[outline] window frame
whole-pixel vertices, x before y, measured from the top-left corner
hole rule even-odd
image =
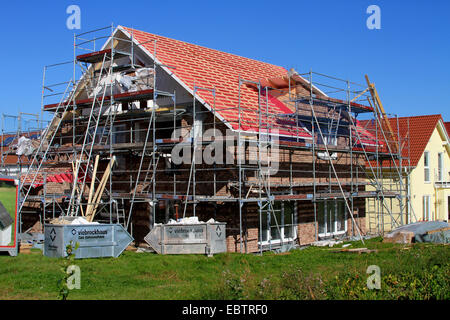
[[[258,235],[258,244],[264,246],[271,244],[271,245],[275,244],[279,244],[283,242],[289,242],[293,241],[298,238],[298,233],[297,226],[295,222],[295,216],[296,206],[295,202],[287,205],[292,205],[292,222],[289,226],[293,229],[293,237],[285,237],[285,226],[284,221],[286,220],[284,215],[286,211],[284,208],[286,204],[282,205],[280,200],[280,220],[278,223],[280,230],[280,239],[271,239],[272,228],[276,228],[276,226],[271,226],[273,219],[273,213],[268,214],[268,212],[262,215],[262,220],[266,219],[265,223],[262,223],[263,230]],[[260,239],[262,233],[264,238],[265,233],[265,240]],[[277,208],[273,210],[278,210]]]
[[[423,215],[423,220],[426,221],[433,221],[429,219],[432,217],[431,216],[431,196],[429,195],[423,195],[422,203]]]
[[[424,151],[424,182],[427,183],[431,183],[430,168],[430,152],[428,151]]]
[[[438,152],[438,160],[437,177],[437,181],[439,182],[443,182],[444,180],[444,161],[443,152]]]
[[[345,204],[343,199],[335,199],[331,200],[327,200],[323,201],[323,212],[318,212],[317,215],[324,214],[324,232],[318,234],[319,237],[328,237],[340,235],[347,233],[348,229],[347,222],[347,212]],[[333,201],[334,205],[333,204],[334,210],[334,216],[333,225],[329,230],[328,225],[329,218],[328,220],[328,203]],[[344,230],[337,231],[338,227],[338,219],[339,214],[338,212],[339,208],[342,208],[344,215],[343,214],[344,220]],[[330,229],[335,230],[334,232],[330,232]],[[318,230],[320,228],[318,224]],[[319,220],[318,223],[319,225]]]

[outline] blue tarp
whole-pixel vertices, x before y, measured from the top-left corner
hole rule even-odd
[[[1,145],[1,146],[6,147],[10,145],[8,144],[11,144],[15,138],[16,137],[9,137],[5,138]]]

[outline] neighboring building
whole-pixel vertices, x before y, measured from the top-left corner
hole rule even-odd
[[[408,186],[408,190],[404,197],[410,197],[409,205],[402,209],[404,213],[403,222],[410,223],[418,221],[430,221],[443,220],[448,221],[450,217],[450,154],[449,135],[441,115],[424,115],[426,116],[401,117],[390,120],[393,130],[399,129],[400,136],[404,137],[407,145],[402,150],[402,156],[409,159],[404,159],[401,164],[397,161],[393,164],[385,166],[381,170],[388,181],[392,172],[396,170],[402,170],[404,179],[403,183]],[[383,230],[388,231],[397,226],[393,220],[400,222],[401,218],[397,215],[391,216],[386,212],[377,216],[375,212],[368,212],[367,227],[371,231]],[[387,212],[391,204],[381,209]]]
[[[450,134],[450,122],[445,122],[444,124],[448,134]]]
[[[27,156],[23,155],[19,156],[16,154],[17,150],[17,145],[20,137],[24,137],[31,140],[34,145],[38,144],[39,133],[35,131],[29,132],[24,132],[12,134],[4,134],[0,135],[0,174],[11,176],[16,176],[27,171],[31,160],[31,156]]]

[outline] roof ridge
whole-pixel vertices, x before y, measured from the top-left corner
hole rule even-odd
[[[423,117],[438,117],[442,118],[442,115],[440,114],[431,114],[427,115],[420,115],[412,116],[396,117],[398,118],[394,117],[390,117],[389,119],[407,119]]]
[[[120,25],[119,24],[118,28],[120,27],[124,28],[128,30],[132,30],[142,32],[151,35],[160,37],[171,40],[188,44],[194,46],[206,49],[215,51],[234,56],[240,58],[251,60],[256,62],[265,64],[276,67],[281,68],[288,72],[288,71],[285,67],[277,65],[267,62],[243,56],[237,54],[215,49],[197,44],[177,39],[172,38],[165,36],[141,30]]]

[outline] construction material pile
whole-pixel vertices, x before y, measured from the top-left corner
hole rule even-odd
[[[100,224],[97,222],[91,222],[82,217],[57,217],[59,218],[52,219],[50,222],[50,224],[59,225],[85,225]]]
[[[429,222],[419,222],[402,226],[392,231],[384,236],[383,242],[394,243],[401,243],[406,244],[414,242],[448,243],[450,243],[450,226],[447,222],[441,221],[431,221]]]
[[[174,224],[204,224],[206,223],[202,221],[199,221],[198,217],[196,216],[192,216],[194,217],[188,217],[177,219],[179,220],[170,219],[167,224],[169,225]],[[216,223],[220,223],[212,218],[206,222],[207,224]]]

